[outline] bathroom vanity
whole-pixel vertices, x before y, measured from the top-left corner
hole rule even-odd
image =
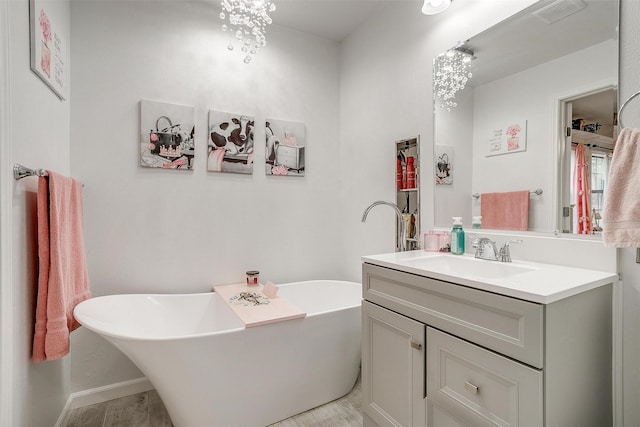
[[[362,375],[364,426],[434,426],[612,426],[612,284],[618,279],[616,274],[558,266],[524,262],[502,263],[476,259],[472,257],[414,251],[363,257],[363,298]]]

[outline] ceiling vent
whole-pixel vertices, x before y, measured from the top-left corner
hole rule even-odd
[[[548,24],[554,23],[570,15],[579,11],[587,6],[582,0],[557,0],[531,14]]]

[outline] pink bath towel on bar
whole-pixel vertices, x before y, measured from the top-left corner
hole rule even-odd
[[[497,193],[483,193],[480,198],[482,221],[482,227],[489,229],[514,230],[528,230],[528,225],[530,192],[527,190],[522,191]]]
[[[607,186],[604,193],[605,198],[603,212],[603,244],[608,247],[640,247],[640,129],[623,128],[616,142],[608,174]]]
[[[80,326],[73,316],[73,309],[81,301],[90,298],[89,281],[84,248],[83,225],[82,186],[78,181],[48,171],[48,177],[40,177],[38,182],[37,205],[38,245],[39,267],[35,325],[33,347],[33,360],[37,362],[61,358],[69,352],[69,333]]]

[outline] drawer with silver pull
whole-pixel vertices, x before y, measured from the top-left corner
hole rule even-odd
[[[427,379],[427,398],[445,411],[455,413],[465,424],[476,425],[478,420],[483,420],[483,424],[507,426],[541,426],[543,418],[543,371],[532,368],[428,326],[426,339]]]

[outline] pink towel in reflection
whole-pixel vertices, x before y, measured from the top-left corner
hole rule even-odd
[[[521,191],[498,193],[483,193],[480,198],[482,221],[482,227],[489,229],[516,230],[528,230],[529,201],[530,195],[528,190]]]
[[[574,191],[576,199],[576,206],[577,234],[592,234],[591,209],[591,193],[589,165],[591,161],[591,156],[585,156],[586,147],[581,142],[576,148],[576,156],[573,177]]]
[[[61,358],[69,352],[69,333],[80,326],[73,316],[73,309],[81,301],[90,298],[89,281],[85,258],[83,232],[82,184],[77,181],[48,171],[48,177],[39,177],[37,200],[37,213],[39,270],[33,350],[33,358],[35,362]]]
[[[640,192],[639,188],[640,172],[640,129],[623,128],[616,142],[609,170],[603,211],[603,244],[608,247],[640,247]]]

